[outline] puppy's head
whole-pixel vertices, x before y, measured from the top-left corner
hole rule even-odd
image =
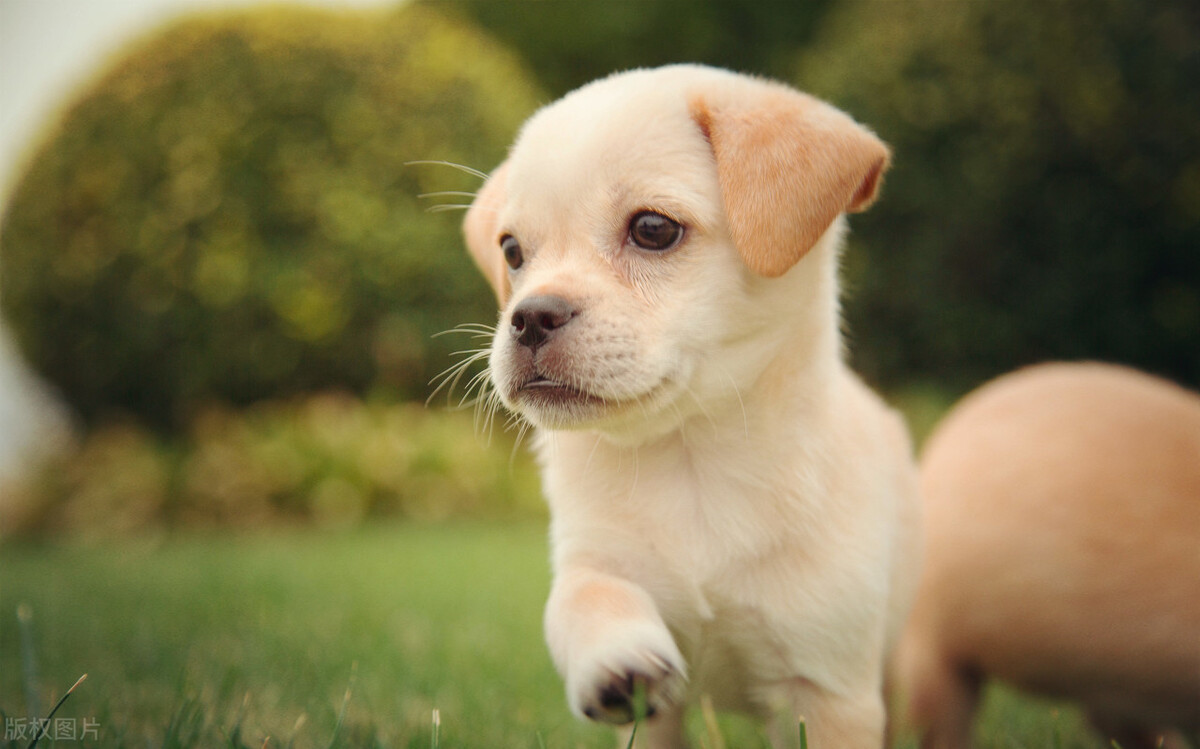
[[[835,245],[840,214],[865,209],[873,200],[890,154],[877,138],[838,110],[781,85],[695,65],[623,73],[585,86],[537,113],[527,122],[509,156],[479,192],[463,224],[468,246],[503,307],[490,358],[492,380],[504,404],[541,427],[657,431],[748,386],[808,316],[836,335],[836,291],[802,281],[803,258],[816,246]]]

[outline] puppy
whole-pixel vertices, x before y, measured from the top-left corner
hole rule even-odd
[[[1082,703],[1098,725],[1126,749],[1157,746],[1164,727],[1200,729],[1200,397],[1174,385],[1128,369],[1098,364],[1055,364],[1026,369],[988,384],[958,405],[932,435],[921,461],[921,488],[926,510],[927,559],[916,603],[898,655],[898,682],[909,695],[911,716],[927,748],[954,749],[969,746],[971,722],[982,680],[991,676],[1029,690]]]
[[[649,719],[636,730],[642,747],[684,747],[683,710],[688,698],[706,694],[719,706],[777,718],[775,731],[793,742],[801,715],[816,749],[880,748],[886,720],[881,691],[883,662],[910,601],[916,528],[915,472],[903,423],[846,368],[839,331],[837,265],[846,211],[862,211],[873,201],[890,157],[887,147],[843,112],[782,85],[696,65],[621,73],[583,87],[537,113],[525,124],[507,160],[493,172],[466,215],[464,230],[470,251],[496,291],[502,310],[489,355],[490,378],[502,403],[532,425],[551,512],[554,580],[545,615],[546,639],[576,715],[617,725],[635,720],[634,691],[644,692]]]

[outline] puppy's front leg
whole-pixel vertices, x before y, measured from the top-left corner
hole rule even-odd
[[[644,688],[648,716],[660,716],[653,722],[678,721],[681,711],[670,709],[682,699],[686,680],[685,662],[649,593],[632,582],[592,568],[570,566],[560,571],[554,582],[545,616],[546,637],[553,658],[565,680],[570,707],[579,716],[615,724],[625,724],[634,720],[634,696],[639,685]],[[669,736],[675,729],[661,724],[653,732]],[[675,741],[653,745],[672,746]]]

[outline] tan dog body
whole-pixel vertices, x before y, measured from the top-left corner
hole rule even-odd
[[[1200,397],[1156,378],[1111,365],[1042,365],[1003,377],[967,397],[936,430],[924,452],[921,469],[927,543],[925,568],[917,601],[898,656],[900,682],[909,693],[914,722],[926,732],[922,746],[949,749],[969,746],[971,721],[981,679],[992,677],[1044,694],[1078,701],[1126,748],[1156,745],[1155,729],[1173,726],[1200,730]]]
[[[618,724],[630,721],[633,683],[643,683],[653,716],[638,732],[647,747],[683,746],[681,715],[687,697],[708,694],[721,706],[779,718],[778,731],[791,738],[802,715],[816,749],[881,747],[883,738],[882,663],[907,609],[915,556],[915,479],[905,427],[844,365],[838,328],[837,261],[845,213],[870,204],[889,155],[879,140],[837,110],[785,87],[709,68],[679,66],[617,75],[585,87],[541,111],[527,123],[509,157],[479,194],[464,224],[469,246],[504,305],[490,356],[490,376],[503,403],[533,424],[552,518],[554,582],[546,612],[546,636],[574,713]],[[648,211],[654,227],[680,228],[666,249],[645,249],[635,224]]]

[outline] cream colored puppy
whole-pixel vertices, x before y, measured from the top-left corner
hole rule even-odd
[[[645,747],[683,747],[682,709],[688,697],[708,693],[718,706],[780,716],[778,730],[793,741],[801,715],[816,749],[880,748],[883,738],[882,665],[908,603],[914,555],[915,475],[904,425],[849,370],[842,357],[836,273],[845,213],[871,204],[890,154],[881,141],[842,112],[785,86],[696,65],[621,73],[582,88],[532,116],[504,162],[481,189],[464,223],[469,248],[498,294],[503,308],[490,355],[490,377],[503,404],[534,425],[552,519],[554,582],[545,615],[546,637],[575,714],[619,725],[632,721],[634,686],[643,684],[652,716],[637,732]]]
[[[1081,702],[1100,727],[1127,749],[1156,746],[1161,730],[1172,726],[1200,731],[1200,397],[1168,382],[1124,368],[1095,364],[1054,364],[1026,369],[988,384],[958,405],[932,435],[922,457],[921,478],[926,510],[926,565],[913,614],[898,655],[899,684],[909,693],[912,718],[924,734],[923,748],[955,749],[970,746],[971,722],[982,680],[993,677],[1036,692]]]

